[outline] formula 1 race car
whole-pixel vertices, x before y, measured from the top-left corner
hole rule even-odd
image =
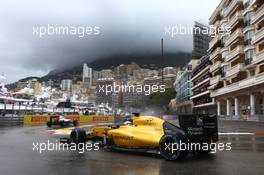
[[[49,121],[47,121],[47,126],[50,127],[54,125],[57,126],[65,127],[68,126],[77,126],[78,124],[78,120],[76,120],[68,119],[61,115],[62,116],[57,115],[55,116],[51,116],[49,117]]]
[[[142,152],[154,151],[161,154],[166,160],[179,160],[185,157],[189,151],[187,150],[182,150],[173,148],[176,144],[189,143],[205,143],[210,144],[218,141],[217,116],[195,115],[183,115],[179,116],[179,123],[181,127],[176,126],[160,118],[152,116],[140,116],[139,114],[135,114],[132,118],[127,118],[121,125],[103,126],[96,126],[87,131],[80,128],[75,128],[71,131],[70,138],[61,138],[62,142],[74,143],[79,144],[88,141],[101,141],[102,145],[105,147],[116,150],[135,151]]]

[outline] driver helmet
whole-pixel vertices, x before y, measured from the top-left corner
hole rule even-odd
[[[59,118],[61,120],[65,118],[64,115],[60,115]]]
[[[128,120],[129,121],[125,121],[124,124],[125,125],[132,125],[132,122]]]
[[[125,117],[131,117],[130,113],[128,112],[126,112],[125,115]]]

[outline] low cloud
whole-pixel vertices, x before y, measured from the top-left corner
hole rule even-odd
[[[110,0],[70,0],[66,1],[62,0],[55,1],[51,0],[26,0],[22,1],[16,0],[0,1],[0,18],[1,22],[0,33],[0,71],[5,74],[10,83],[26,76],[37,75],[43,75],[55,68],[67,67],[89,61],[116,54],[123,54],[147,52],[151,52],[155,53],[160,51],[160,39],[164,37],[164,46],[166,51],[174,52],[181,51],[191,51],[192,47],[192,35],[180,35],[173,38],[164,35],[164,27],[180,24],[187,25],[193,25],[195,20],[207,23],[209,17],[220,0],[203,0],[199,1],[187,0],[183,1],[165,0],[154,1],[148,0]],[[48,24],[61,26],[96,26],[100,27],[100,34],[81,38],[71,35],[56,35],[41,37],[33,35],[33,27],[40,26],[47,26]]]

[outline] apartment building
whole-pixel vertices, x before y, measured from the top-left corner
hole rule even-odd
[[[72,90],[72,80],[68,79],[64,79],[66,80],[62,80],[61,83],[61,88],[64,92],[65,91],[71,92]]]
[[[96,103],[99,104],[103,103],[104,104],[112,105],[112,97],[113,91],[110,89],[112,88],[115,81],[113,78],[101,78],[103,79],[99,79],[97,80],[96,91]]]
[[[93,73],[92,68],[89,68],[86,63],[85,65],[84,63],[83,68],[83,86],[86,88],[88,88],[92,86],[92,82],[93,76],[92,71]]]
[[[263,115],[264,111],[263,105],[264,99],[264,0],[222,0],[209,19],[211,24],[218,28],[221,27],[230,27],[230,35],[222,35],[218,33],[209,43],[209,58],[212,63],[210,70],[212,77],[210,80],[211,97],[214,98],[217,104],[217,114],[221,115],[237,117],[256,117],[259,115]]]
[[[182,71],[178,71],[178,72],[175,83],[176,97],[177,109],[177,113],[192,113],[193,111],[192,109],[193,105],[191,99],[190,101],[191,91],[191,82],[192,70],[196,67],[199,62],[199,59],[193,59],[195,60],[191,60]]]
[[[208,51],[210,37],[208,33],[202,31],[207,30],[208,30],[208,26],[207,26],[195,21],[194,23],[193,30],[193,45],[192,58],[195,59],[199,59],[203,56],[207,54],[207,49]]]
[[[206,55],[202,57],[201,58],[198,65],[194,68],[192,72],[191,85],[191,95],[190,99],[192,100],[193,106],[193,111],[194,113],[205,114],[216,114],[215,110],[216,108],[214,100],[210,96],[210,91],[208,88],[210,85],[210,79],[211,75],[210,70],[213,70],[213,67],[211,67],[212,62],[209,59],[209,57],[210,56]]]

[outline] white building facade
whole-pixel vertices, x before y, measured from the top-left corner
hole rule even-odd
[[[222,0],[210,18],[210,24],[219,27],[230,27],[230,35],[222,35],[218,34],[211,40],[209,45],[210,59],[213,63],[210,69],[212,76],[209,89],[212,90],[211,97],[215,99],[217,104],[217,114],[229,117],[238,118],[258,118],[264,115],[264,0],[230,0],[232,1]]]
[[[83,83],[84,87],[88,88],[92,86],[92,80],[93,76],[92,72],[92,68],[89,68],[86,63],[85,65],[84,63],[83,68]]]
[[[61,89],[64,91],[71,92],[72,90],[72,80],[66,79],[64,80],[62,80],[61,85]]]

